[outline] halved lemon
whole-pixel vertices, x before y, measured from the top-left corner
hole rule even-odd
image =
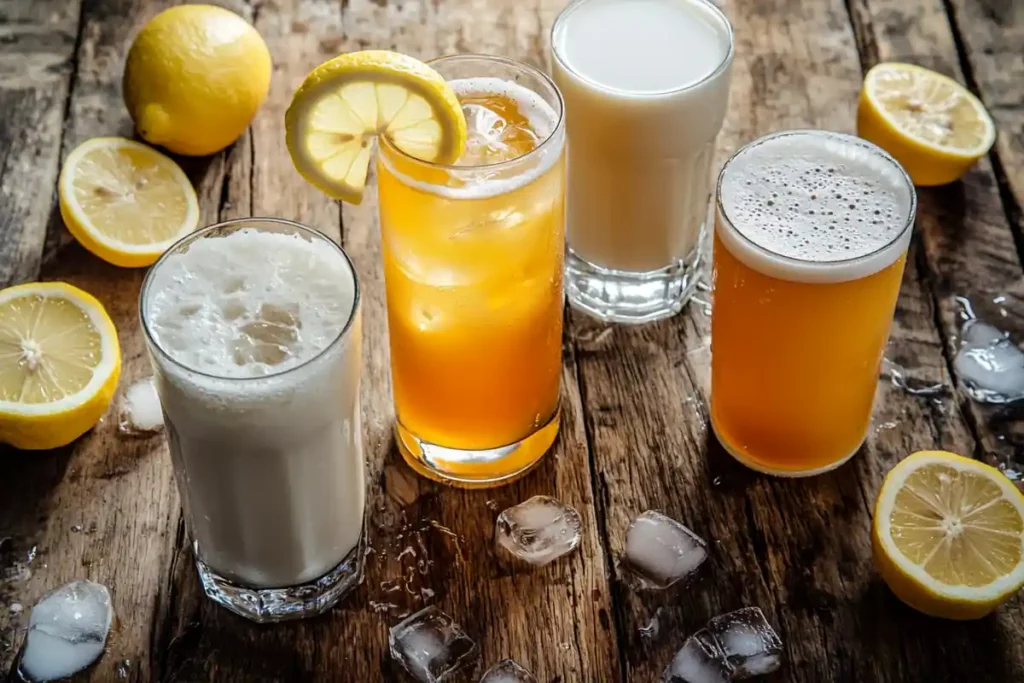
[[[957,180],[981,157],[988,153],[994,142],[996,133],[995,125],[982,103],[964,87],[949,77],[915,65],[899,63],[881,63],[872,68],[865,77],[859,100],[857,120],[858,135],[885,149],[905,168],[917,186],[941,185]]]
[[[120,375],[121,359],[116,329],[101,303],[83,291],[64,282],[22,284],[0,291],[0,441],[24,449],[48,449],[66,445],[93,427],[109,407]]]
[[[900,462],[886,476],[876,502],[873,523],[873,553],[876,566],[893,592],[905,603],[927,615],[951,619],[975,619],[985,616],[1024,586],[1024,496],[1001,472],[977,461],[942,451],[917,452]]]
[[[383,134],[400,150],[420,160],[445,164],[455,163],[466,144],[466,121],[456,95],[440,74],[415,58],[389,51],[369,50],[344,54],[322,64],[312,71],[295,93],[285,117],[287,147],[297,170],[306,180],[331,197],[357,204],[361,201],[375,137]]]
[[[141,267],[150,265],[174,242],[195,230],[199,219],[199,206],[195,192],[187,176],[173,160],[143,144],[123,138],[94,138],[83,143],[72,151],[66,160],[59,179],[59,201],[62,216],[70,232],[84,247],[107,262],[124,267]]]

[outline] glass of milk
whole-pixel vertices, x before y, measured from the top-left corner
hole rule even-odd
[[[362,572],[365,483],[359,404],[361,329],[358,282],[352,263],[340,247],[315,230],[280,219],[241,219],[209,227],[189,236],[168,250],[147,274],[140,299],[140,314],[167,428],[172,461],[203,587],[209,598],[252,621],[267,622],[311,616],[327,610],[359,580]]]
[[[692,294],[705,256],[714,146],[725,116],[733,51],[733,33],[724,13],[705,0],[578,0],[561,12],[552,29],[553,76],[565,99],[568,138],[567,253],[565,287],[570,304],[600,319],[613,322],[644,323],[679,313]]]

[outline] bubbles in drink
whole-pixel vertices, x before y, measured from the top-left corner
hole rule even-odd
[[[451,617],[436,607],[429,606],[409,616],[389,630],[389,647],[391,656],[396,660],[420,683],[435,683],[442,681],[460,669],[475,662],[478,656],[478,649],[476,644]]]
[[[150,284],[147,305],[151,332],[161,346],[187,367],[219,376],[252,377],[276,372],[301,364],[332,343],[348,320],[354,294],[347,278],[338,278],[338,254],[298,235],[243,229],[221,237],[201,239],[189,246],[188,250],[168,256]]]
[[[506,659],[499,662],[486,671],[479,683],[537,683],[536,679],[530,672],[515,661],[511,659]]]
[[[119,411],[119,431],[123,434],[135,436],[153,434],[161,430],[164,426],[162,410],[154,382],[154,378],[150,376],[142,379],[131,385],[124,393],[121,399]]]
[[[49,681],[67,677],[86,668],[99,658],[103,652],[112,619],[112,613],[109,590],[104,586],[90,581],[80,580],[66,584],[45,596],[32,609],[25,644],[18,667],[18,673],[26,681]]]
[[[637,588],[643,590],[662,590],[693,574],[707,558],[706,543],[686,526],[656,511],[646,511],[636,518],[630,525],[626,533],[625,552],[621,565],[628,580]]]
[[[999,404],[1024,399],[1024,353],[1013,342],[1006,333],[986,323],[973,319],[967,321],[961,331],[962,345],[954,359],[954,368],[965,390],[971,398],[978,402]]]
[[[888,245],[903,232],[911,213],[914,195],[901,169],[879,149],[850,136],[820,132],[790,132],[764,139],[741,150],[728,164],[721,183],[721,201],[729,222],[747,240],[776,255],[816,263],[831,263],[868,256]]]
[[[495,537],[496,545],[517,560],[536,566],[543,566],[573,551],[579,545],[582,525],[578,511],[554,498],[538,495],[501,512],[496,520]]]

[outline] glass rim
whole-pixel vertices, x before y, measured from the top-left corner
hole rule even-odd
[[[573,0],[558,13],[549,33],[549,40],[553,57],[564,69],[586,83],[612,94],[640,98],[658,98],[683,93],[698,88],[721,74],[733,61],[735,49],[735,39],[733,27],[727,16],[719,7],[709,0],[685,0],[706,7],[725,28],[728,43],[728,47],[722,61],[711,71],[700,79],[682,86],[659,90],[635,91],[608,86],[591,79],[572,67],[561,52],[555,39],[557,31],[570,14],[585,4],[596,0]]]
[[[550,142],[564,129],[565,113],[565,103],[561,92],[549,76],[542,71],[524,62],[502,56],[477,53],[460,53],[440,56],[425,63],[432,68],[443,63],[466,60],[477,60],[493,62],[520,69],[536,77],[550,88],[555,95],[558,104],[557,119],[551,133],[529,152],[514,158],[486,164],[464,166],[426,161],[412,156],[399,149],[383,135],[378,135],[378,146],[387,149],[389,154],[394,154],[403,160],[425,168],[463,173],[478,170],[493,171],[507,169],[535,156],[548,147]]]
[[[291,220],[273,217],[242,217],[219,222],[197,230],[179,239],[164,251],[155,263],[148,269],[140,290],[138,309],[142,328],[149,348],[156,351],[162,359],[175,367],[207,379],[232,383],[242,383],[282,377],[311,365],[336,347],[349,336],[359,309],[361,294],[357,272],[350,257],[336,242],[318,230]],[[332,340],[312,356],[294,366],[263,375],[238,377],[216,374],[197,369],[173,357],[158,341],[151,329],[146,310],[146,302],[157,271],[170,256],[180,252],[182,248],[225,228],[241,229],[250,225],[257,228],[261,223],[286,227],[311,238],[329,243],[343,259],[352,275],[353,285],[353,299],[348,319]]]
[[[740,240],[762,254],[791,264],[803,266],[818,266],[821,270],[847,266],[872,259],[900,242],[913,227],[916,221],[917,207],[917,193],[912,180],[901,164],[885,150],[862,138],[846,133],[821,129],[802,128],[774,132],[762,136],[745,144],[733,153],[723,165],[716,183],[716,208],[719,215],[727,222],[730,229]],[[798,258],[779,253],[768,248],[752,240],[740,230],[729,216],[722,199],[722,185],[730,165],[743,153],[762,144],[781,137],[806,135],[829,138],[848,144],[853,144],[890,164],[899,174],[909,195],[910,200],[903,226],[889,241],[868,253],[844,259],[824,261]]]

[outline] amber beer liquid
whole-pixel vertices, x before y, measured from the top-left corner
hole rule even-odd
[[[446,167],[414,160],[383,141],[379,157],[378,184],[397,437],[402,456],[421,474],[465,487],[491,486],[510,481],[530,469],[550,447],[559,429],[565,192],[564,132],[561,97],[547,77],[530,67],[497,57],[455,56],[430,63],[451,83],[466,113],[469,134],[466,151],[454,166]]]
[[[916,210],[916,197],[911,180],[899,164],[882,150],[856,137],[822,131],[791,131],[766,136],[744,147],[727,162],[719,177],[714,252],[714,311],[712,317],[712,426],[723,447],[741,463],[768,474],[806,477],[838,467],[855,453],[866,438],[879,371],[894,312]]]

